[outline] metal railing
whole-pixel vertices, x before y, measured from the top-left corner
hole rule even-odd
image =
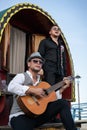
[[[78,105],[79,104],[72,104],[71,108],[72,116],[74,120],[77,119],[87,119],[87,103],[80,103],[80,109]]]

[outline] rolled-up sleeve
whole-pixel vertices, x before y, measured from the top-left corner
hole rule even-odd
[[[29,89],[29,86],[23,85],[23,84],[25,80],[25,78],[24,74],[20,73],[22,74],[17,74],[11,81],[8,86],[8,91],[12,93],[16,94],[20,96],[24,96],[26,91]]]

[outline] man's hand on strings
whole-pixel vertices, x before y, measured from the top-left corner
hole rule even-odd
[[[60,91],[60,94],[67,88],[70,86],[70,81],[66,76],[65,78],[64,76],[63,81],[65,84],[59,91]]]

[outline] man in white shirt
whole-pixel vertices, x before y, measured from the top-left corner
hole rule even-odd
[[[28,96],[26,95],[32,96],[32,98],[38,106],[39,104],[40,106],[38,99],[40,100],[41,98],[42,100],[47,96],[48,96],[44,87],[41,88],[36,86],[40,81],[40,75],[38,75],[38,73],[42,68],[42,67],[44,60],[41,56],[39,52],[36,52],[31,54],[27,61],[28,69],[26,72],[27,73],[21,73],[16,75],[9,84],[8,87],[8,91],[14,94],[13,98],[14,96],[13,104],[9,118],[9,121],[13,130],[33,130],[34,128],[39,126],[47,122],[58,113],[60,113],[61,120],[63,123],[66,129],[67,130],[76,130],[73,119],[71,114],[70,109],[66,100],[61,99],[57,100],[57,98],[55,101],[48,103],[48,104],[45,111],[41,114],[33,118],[32,118],[23,111],[18,104],[16,99],[17,97],[17,95],[21,97],[22,96]],[[63,90],[64,89],[69,86],[70,83],[68,79],[66,77],[64,81],[65,85],[60,91],[62,92]],[[32,104],[32,101],[28,101],[31,102]],[[32,86],[34,87],[31,87]],[[43,106],[42,107],[43,109]]]

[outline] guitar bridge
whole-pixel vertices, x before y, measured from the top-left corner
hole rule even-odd
[[[34,96],[32,96],[33,99],[37,105],[40,105],[36,97]]]

